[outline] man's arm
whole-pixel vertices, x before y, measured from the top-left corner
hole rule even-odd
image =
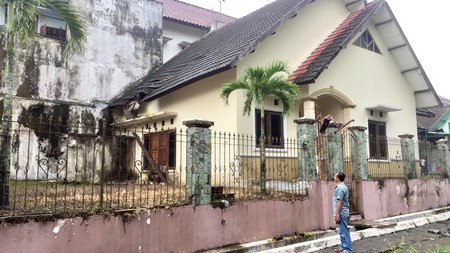
[[[337,204],[335,218],[336,223],[340,221],[340,213],[342,206],[342,200],[340,199],[337,200]]]

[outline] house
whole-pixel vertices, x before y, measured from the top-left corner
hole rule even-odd
[[[371,2],[344,0],[333,1],[325,0],[278,0],[254,12],[214,31],[204,38],[194,43],[160,67],[138,81],[131,84],[108,103],[115,116],[115,125],[124,129],[139,126],[153,129],[157,132],[148,138],[164,142],[161,146],[168,147],[171,138],[161,138],[168,129],[181,129],[183,121],[197,118],[213,121],[216,129],[258,137],[256,108],[250,117],[242,116],[243,92],[234,92],[227,107],[219,97],[221,87],[225,82],[242,77],[245,67],[265,65],[275,60],[285,60],[293,71],[289,79],[301,87],[301,95],[292,115],[281,115],[282,107],[275,98],[268,98],[265,102],[267,119],[265,126],[274,138],[296,138],[296,126],[293,122],[295,118],[305,117],[315,119],[320,115],[332,115],[335,121],[342,123],[354,120],[352,126],[365,126],[370,137],[367,154],[372,159],[387,161],[391,159],[390,153],[395,153],[399,160],[400,151],[388,152],[386,138],[416,133],[416,109],[440,105],[441,102],[388,4],[383,0],[376,0]],[[164,156],[163,161],[176,159],[170,149],[152,151],[152,145],[147,145],[148,151],[153,154],[155,161]],[[140,104],[133,117],[124,115],[124,110],[131,103]],[[270,152],[281,153],[287,151],[281,142],[271,146]],[[256,156],[260,152],[255,140],[251,154]],[[136,152],[138,158],[142,153]]]
[[[440,99],[442,102],[442,106],[436,106],[428,108],[419,109],[417,113],[417,117],[418,135],[420,140],[432,141],[433,142],[443,138],[449,141],[448,137],[450,132],[450,100],[441,96]]]
[[[444,170],[441,169],[442,165],[442,161],[439,161],[439,150],[437,142],[442,139],[450,141],[450,100],[441,96],[442,106],[437,106],[419,109],[417,111],[417,130],[419,142],[419,153],[423,174],[434,173],[440,173]]]
[[[202,38],[215,29],[219,28],[223,25],[234,21],[235,18],[210,10],[177,0],[157,0],[163,4],[163,62],[166,62],[182,50],[194,42]]]

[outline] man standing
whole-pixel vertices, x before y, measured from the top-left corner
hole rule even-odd
[[[338,185],[336,185],[333,197],[333,214],[335,218],[336,223],[338,226],[341,244],[340,248],[337,252],[351,253],[352,251],[350,232],[348,228],[349,210],[348,193],[348,189],[344,183],[345,178],[345,174],[342,172],[338,172],[334,177],[334,182]]]

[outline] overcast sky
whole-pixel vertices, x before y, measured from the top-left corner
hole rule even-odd
[[[448,25],[450,25],[450,0],[386,0],[392,9],[406,36],[436,91],[440,95],[450,99],[450,75],[446,75],[450,72],[450,37]],[[241,17],[273,1],[273,0],[181,0],[183,1],[217,11],[221,10],[225,14],[235,17]]]

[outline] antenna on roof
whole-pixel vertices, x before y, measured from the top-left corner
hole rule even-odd
[[[222,14],[222,2],[225,2],[225,0],[218,0],[219,4],[219,13]]]

